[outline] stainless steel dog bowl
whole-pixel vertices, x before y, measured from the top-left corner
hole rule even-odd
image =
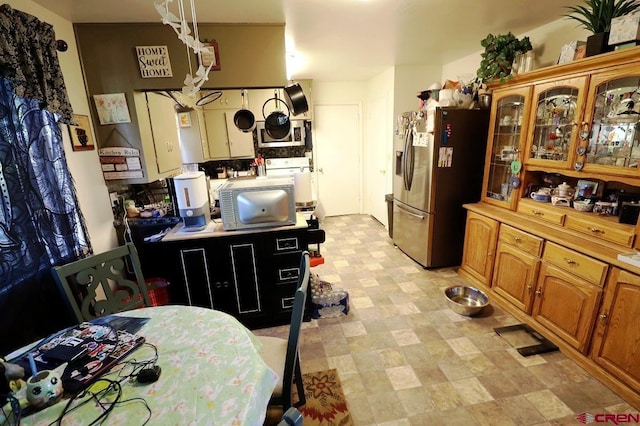
[[[480,290],[473,287],[465,286],[449,286],[444,292],[449,307],[456,313],[467,316],[471,316],[479,314],[485,306],[487,306],[489,302],[488,296]]]

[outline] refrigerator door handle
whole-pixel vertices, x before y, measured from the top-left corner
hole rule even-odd
[[[426,216],[413,213],[406,210],[399,205],[397,205],[398,209],[401,213],[406,214],[410,216],[414,217],[420,220],[424,220]]]
[[[405,190],[409,191],[411,189],[413,177],[414,167],[414,157],[415,153],[413,150],[413,135],[412,131],[411,126],[407,126],[407,129],[405,133],[404,158],[404,180]]]

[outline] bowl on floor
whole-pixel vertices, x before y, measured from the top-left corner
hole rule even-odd
[[[489,303],[489,298],[485,293],[478,289],[468,286],[450,286],[444,290],[444,292],[449,308],[460,315],[471,316],[479,314]]]

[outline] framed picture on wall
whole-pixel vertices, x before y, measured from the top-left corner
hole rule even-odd
[[[201,66],[208,67],[211,65],[211,70],[217,71],[221,69],[217,42],[214,40],[210,41],[204,41],[203,44],[208,47],[209,52],[201,52],[200,57]]]
[[[92,135],[89,117],[85,115],[80,115],[74,114],[74,119],[78,124],[77,126],[69,125],[69,130],[73,151],[95,150],[93,135]]]

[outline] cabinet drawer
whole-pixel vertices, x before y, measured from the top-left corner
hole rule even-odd
[[[563,225],[565,219],[565,215],[562,211],[549,207],[545,204],[524,199],[519,201],[517,208],[517,212],[537,219],[557,225]]]
[[[635,235],[635,230],[632,226],[624,227],[616,223],[594,223],[593,218],[581,217],[575,217],[570,215],[566,217],[565,227],[567,228],[576,231],[604,240],[628,247],[632,247]]]
[[[547,241],[544,249],[543,260],[558,267],[574,274],[602,288],[608,265],[585,255]]]
[[[532,235],[507,225],[501,224],[499,237],[499,241],[503,243],[508,244],[536,257],[541,256],[543,244],[543,239]]]
[[[301,246],[299,238],[294,236],[289,237],[282,237],[276,238],[275,243],[275,251],[276,253],[292,251],[300,250]]]

